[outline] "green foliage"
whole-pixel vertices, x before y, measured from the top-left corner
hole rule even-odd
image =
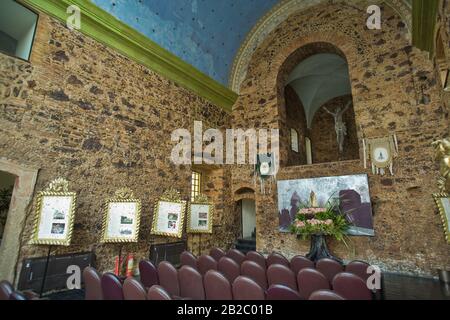
[[[311,208],[306,205],[302,205],[298,212],[294,221],[290,228],[291,232],[298,235],[301,239],[306,239],[315,234],[327,235],[332,237],[339,241],[344,241],[345,239],[346,232],[350,225],[345,218],[345,216],[340,212],[338,204],[336,202],[332,203],[329,200],[325,208]],[[310,211],[314,211],[314,213],[310,213]]]

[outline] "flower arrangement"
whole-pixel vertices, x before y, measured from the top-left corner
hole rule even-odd
[[[327,235],[333,237],[339,241],[343,241],[346,232],[350,224],[347,221],[344,216],[340,212],[338,206],[328,201],[326,207],[314,207],[310,205],[301,205],[295,220],[291,226],[291,232],[304,239],[312,235]]]

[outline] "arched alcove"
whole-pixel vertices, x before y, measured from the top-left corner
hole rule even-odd
[[[278,82],[278,94],[282,101],[279,106],[280,118],[280,148],[285,151],[281,153],[281,164],[285,166],[293,166],[309,164],[308,158],[314,163],[319,163],[358,159],[359,151],[356,126],[348,64],[344,54],[336,47],[329,43],[317,42],[304,45],[298,49],[287,58],[280,71]],[[291,130],[298,132],[298,152],[294,149]],[[311,154],[307,156],[307,137],[311,148]]]

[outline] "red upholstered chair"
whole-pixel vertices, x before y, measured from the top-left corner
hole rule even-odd
[[[241,275],[245,276],[253,280],[264,290],[266,290],[268,286],[267,281],[266,270],[263,269],[260,265],[255,262],[246,260],[248,261],[244,261],[241,265]]]
[[[204,286],[205,290],[206,300],[233,300],[232,293],[232,288],[230,283],[224,275],[219,272],[215,270],[209,270],[204,277]]]
[[[299,255],[292,257],[290,264],[290,267],[296,276],[297,275],[299,271],[305,268],[314,268],[314,262],[307,258],[303,256]]]
[[[83,276],[85,287],[85,300],[101,300],[103,299],[103,295],[101,282],[101,278],[99,274],[96,270],[97,269],[87,266],[83,271]]]
[[[159,284],[158,274],[157,269],[153,264],[153,263],[147,260],[141,260],[139,263],[140,280],[143,285],[145,288],[149,288],[153,286]]]
[[[169,262],[163,261],[159,263],[157,268],[158,272],[159,282],[162,287],[173,297],[180,297],[180,292],[178,278],[178,272],[174,266]]]
[[[355,260],[346,265],[345,270],[345,272],[351,273],[356,275],[360,277],[365,281],[369,278],[370,274],[367,273],[367,269],[371,266],[365,262]]]
[[[0,300],[9,300],[10,296],[14,291],[14,289],[12,286],[9,282],[4,280],[0,282]]]
[[[246,258],[244,254],[238,250],[236,249],[231,249],[227,252],[226,256],[232,259],[239,265],[241,265],[243,261],[245,261]]]
[[[265,300],[265,295],[264,291],[256,282],[249,278],[244,276],[238,276],[233,283],[232,288],[234,300]]]
[[[170,295],[164,288],[159,285],[154,285],[148,290],[147,295],[147,299],[150,300],[172,300],[172,299]]]
[[[178,278],[180,290],[180,296],[183,298],[187,298],[195,300],[205,300],[205,295],[202,275],[198,271],[193,268],[189,266],[182,266],[178,272]]]
[[[292,289],[283,285],[279,285],[275,284],[276,285],[271,285],[267,291],[266,296],[266,300],[300,300],[301,298],[298,292],[298,291]]]
[[[147,293],[146,293],[145,289],[141,283],[135,279],[131,277],[129,277],[124,281],[123,288],[124,299],[127,300],[146,300]]]
[[[259,264],[259,265],[265,269],[267,268],[266,265],[266,260],[264,256],[259,253],[255,251],[248,251],[246,255],[246,260],[253,261]]]
[[[267,268],[268,267],[273,264],[281,264],[287,266],[289,269],[290,265],[289,260],[287,259],[282,255],[278,253],[274,252],[268,256],[266,260],[267,264]]]
[[[290,288],[293,290],[297,290],[297,283],[296,276],[292,270],[287,267],[283,265],[277,264],[271,264],[267,270],[267,278],[269,286],[274,285],[282,285]]]
[[[197,270],[197,258],[191,253],[187,251],[185,251],[181,253],[180,258],[181,266],[187,265],[192,267]]]
[[[22,293],[15,291],[16,292],[12,292],[9,297],[9,300],[27,300],[27,299]]]
[[[320,290],[316,291],[310,295],[309,300],[345,300],[344,298],[335,292],[331,290]]]
[[[203,275],[205,275],[207,271],[212,270],[217,270],[217,262],[215,259],[208,255],[203,255],[199,257],[197,263],[198,267],[198,271]]]
[[[368,288],[365,281],[360,278],[360,277],[350,273],[342,272],[335,276],[332,283],[334,291],[343,297],[348,300],[372,300],[372,293]]]
[[[227,279],[230,283],[234,283],[233,282],[240,274],[240,266],[232,259],[227,257],[223,257],[219,260],[218,265],[218,271],[222,273]]]
[[[222,249],[218,248],[212,248],[210,251],[210,256],[211,256],[218,262],[221,258],[225,256],[226,254]]]
[[[123,287],[119,277],[112,273],[105,273],[101,278],[101,282],[103,297],[104,300],[122,300],[124,299],[123,294]]]
[[[307,300],[313,292],[323,289],[330,289],[330,284],[327,278],[320,272],[315,269],[309,268],[304,268],[298,273],[297,278],[297,282],[301,298]]]
[[[24,290],[20,292],[25,296],[25,298],[28,300],[40,300],[40,295],[37,293],[31,290]]]
[[[334,276],[338,274],[339,273],[344,271],[344,269],[343,265],[336,261],[332,259],[326,258],[324,258],[317,261],[316,265],[316,269],[322,273],[327,278],[330,283],[332,283]]]

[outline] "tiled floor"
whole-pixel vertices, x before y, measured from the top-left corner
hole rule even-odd
[[[394,274],[384,273],[385,300],[450,300],[450,284],[445,285],[438,280],[428,278],[421,278],[413,276]]]

